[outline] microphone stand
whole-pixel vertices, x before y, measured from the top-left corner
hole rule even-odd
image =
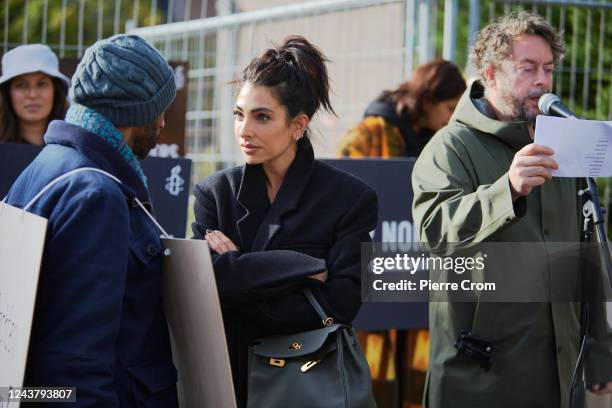
[[[583,197],[585,202],[582,208],[582,213],[584,218],[583,227],[583,236],[581,240],[581,249],[592,240],[592,232],[589,227],[589,224],[592,220],[597,234],[597,238],[602,244],[605,252],[604,257],[608,275],[610,274],[610,259],[607,238],[603,221],[603,212],[600,205],[594,178],[586,177],[587,187],[578,191],[578,196]],[[584,382],[584,369],[585,347],[588,334],[589,316],[589,304],[584,298],[585,294],[583,289],[582,294],[580,316],[580,326],[579,349],[576,364],[573,371],[570,387],[569,408],[584,408],[586,398],[585,391],[586,385]],[[583,267],[582,275],[583,277],[585,272]],[[584,261],[580,264],[584,266]]]
[[[587,201],[584,205],[583,210],[585,226],[589,222],[591,216],[594,225],[598,241],[603,252],[604,263],[610,283],[612,284],[612,258],[610,254],[610,249],[605,228],[603,213],[598,194],[595,180],[591,177],[586,177],[587,188],[578,192],[580,196],[584,195]],[[586,236],[584,237],[590,239],[591,234],[585,231]],[[587,208],[588,205],[591,209]]]

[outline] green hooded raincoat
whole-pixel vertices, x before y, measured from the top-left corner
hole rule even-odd
[[[456,242],[467,244],[482,242],[579,242],[582,222],[577,194],[577,179],[554,178],[524,197],[512,202],[507,172],[516,152],[532,141],[525,122],[504,122],[492,119],[478,110],[473,100],[483,97],[483,87],[476,81],[464,94],[448,126],[439,131],[425,148],[415,165],[412,180],[414,192],[413,217],[422,241],[434,245]],[[431,334],[430,367],[426,384],[425,403],[427,408],[545,408],[568,407],[571,378],[577,355],[580,332],[580,304],[575,302],[498,303],[477,301],[468,303],[440,301],[430,303],[430,326]],[[605,318],[605,305],[600,302],[592,305],[586,364],[587,385],[612,380],[612,336]],[[462,329],[489,339],[495,344],[494,360],[490,371],[485,371],[475,362],[463,356],[458,356],[454,343]],[[551,273],[551,290],[560,290],[576,282],[558,282]]]

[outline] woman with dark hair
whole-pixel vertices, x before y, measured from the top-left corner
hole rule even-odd
[[[337,323],[351,323],[360,307],[360,242],[370,242],[369,232],[375,228],[377,220],[377,198],[375,192],[360,180],[315,159],[308,131],[309,122],[320,107],[333,112],[329,99],[329,85],[325,58],[318,49],[302,37],[294,36],[286,39],[281,46],[269,49],[260,57],[253,60],[242,73],[235,108],[234,134],[245,159],[245,165],[215,173],[195,186],[195,221],[192,227],[196,238],[206,238],[213,255],[214,268],[220,295],[238,405],[243,408],[247,402],[248,347],[255,339],[321,328],[321,321],[301,289],[308,286],[324,310]]]
[[[17,47],[6,53],[2,59],[2,75],[0,79],[0,143],[24,143],[41,146],[44,142],[43,137],[48,125],[52,120],[64,118],[68,107],[66,96],[71,81],[58,70],[58,59],[48,46],[41,44],[31,44]]]
[[[418,156],[435,132],[447,124],[460,97],[466,89],[466,84],[457,67],[454,63],[440,59],[435,60],[417,67],[411,80],[403,83],[394,91],[385,91],[367,107],[362,121],[344,137],[340,150],[340,155],[348,157],[373,157]]]

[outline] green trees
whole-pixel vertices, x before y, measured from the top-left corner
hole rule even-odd
[[[534,11],[546,17],[562,34],[569,52],[555,72],[555,92],[571,107],[579,114],[589,119],[612,120],[612,56],[610,38],[612,38],[612,10],[608,7],[595,8],[547,5],[540,1],[529,4],[507,3],[494,0],[480,0],[480,27],[486,25],[491,19],[499,17],[510,11],[522,9]],[[461,67],[467,67],[468,58],[468,34],[469,0],[458,0],[457,46],[456,63]],[[439,0],[437,7],[437,28],[436,45],[437,55],[442,55],[443,34],[442,30],[444,18],[444,0]]]
[[[156,1],[117,0],[113,1],[90,0],[3,0],[0,4],[0,21],[4,27],[0,33],[0,43],[8,48],[25,43],[46,43],[61,56],[78,56],[89,45],[97,40],[119,32],[125,32],[126,25],[137,16],[137,25],[161,24],[165,19],[162,11],[156,5]]]

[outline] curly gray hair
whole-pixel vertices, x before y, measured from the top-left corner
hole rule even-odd
[[[560,36],[547,20],[536,13],[522,11],[514,12],[500,18],[484,27],[477,35],[475,44],[470,54],[470,59],[474,68],[480,79],[484,79],[484,70],[490,66],[498,67],[510,54],[513,39],[525,35],[538,35],[544,38],[551,47],[554,63],[558,63],[566,53],[566,49]]]

